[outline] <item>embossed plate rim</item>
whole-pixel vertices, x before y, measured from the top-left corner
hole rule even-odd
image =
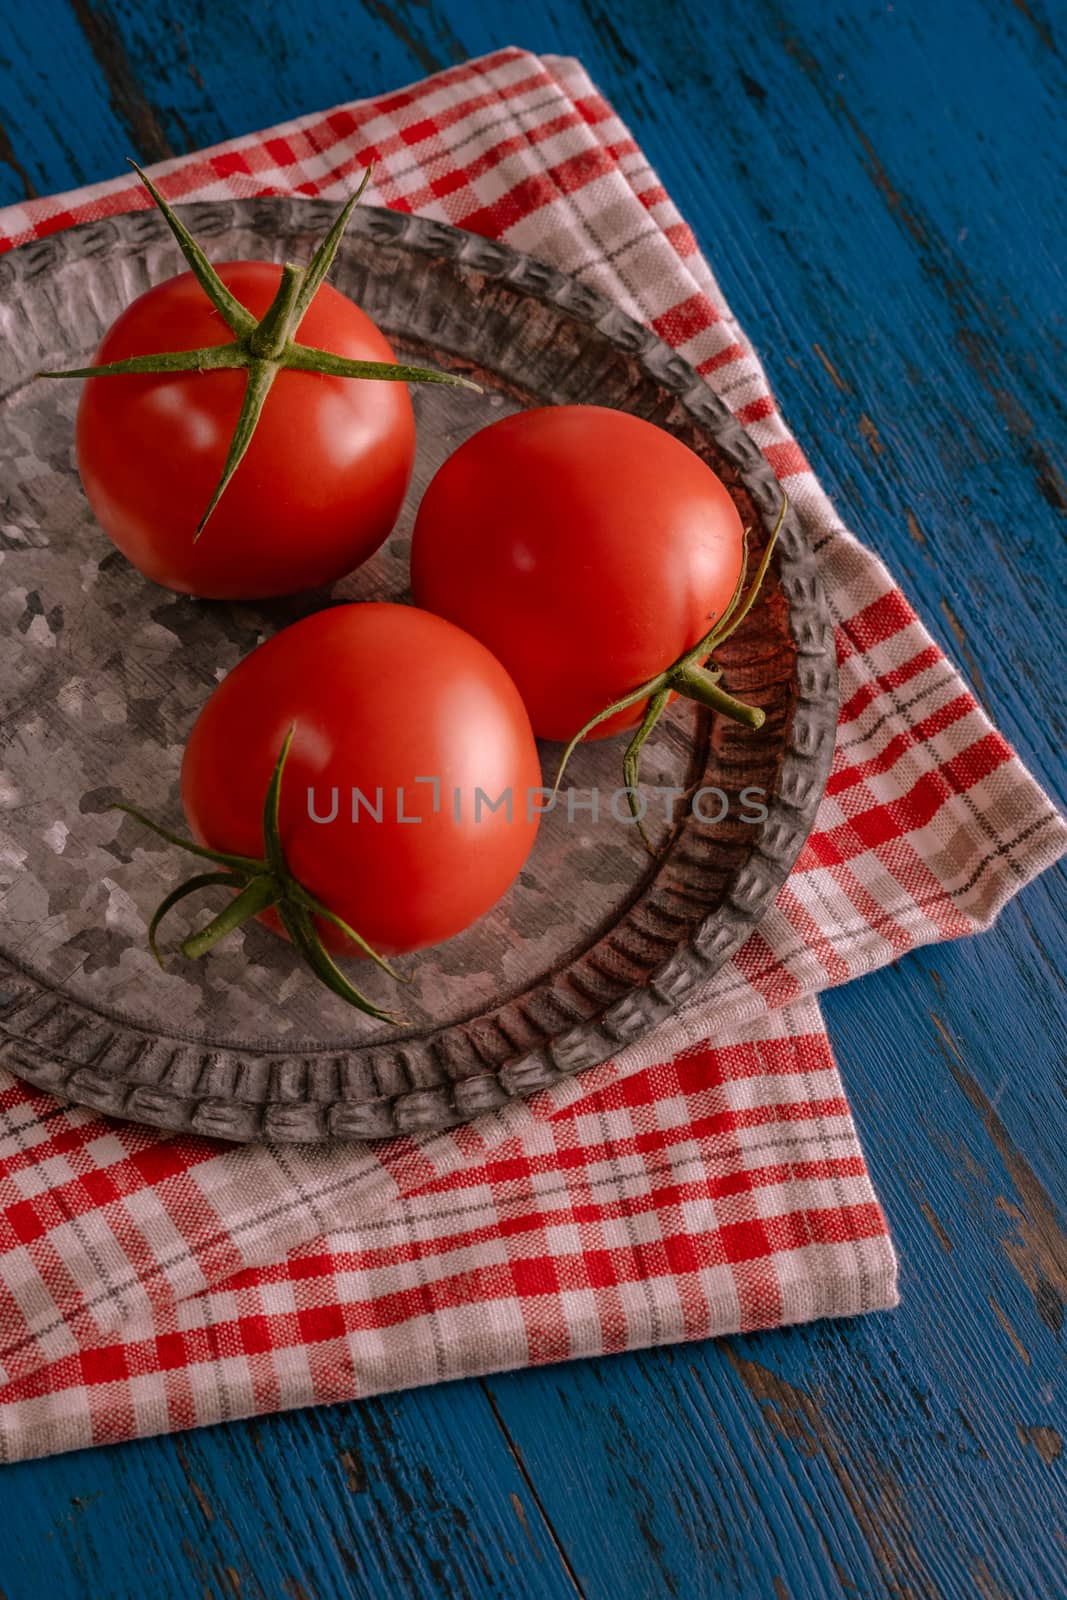
[[[105,1022],[103,1012],[44,983],[0,952],[0,1061],[23,1078],[64,1099],[163,1128],[230,1139],[313,1142],[329,1138],[381,1138],[443,1129],[596,1064],[647,1035],[726,961],[768,908],[810,832],[829,772],[838,715],[832,630],[817,568],[793,508],[786,512],[773,570],[788,601],[790,630],[799,647],[794,668],[794,714],[769,812],[725,899],[647,979],[593,1018],[548,1037],[539,1047],[480,1074],[364,1100],[266,1097],[269,1090],[254,1098],[196,1091],[199,1078],[210,1083],[218,1052],[165,1034],[107,1021],[105,1027],[128,1045],[127,1073],[140,1061],[138,1079],[95,1068],[80,1048],[81,1060],[67,1055],[64,1042]],[[736,471],[766,526],[777,516],[783,491],[758,447],[689,363],[600,292],[515,249],[433,220],[368,206],[353,218],[350,237],[452,261],[546,305],[598,335],[668,393]],[[0,258],[0,292],[74,261],[118,249],[135,250],[163,242],[164,226],[154,211],[140,211],[87,223],[25,245]],[[182,208],[196,232],[208,240],[236,227],[262,233],[308,233],[337,209],[320,200],[276,198],[198,203]],[[396,1055],[434,1048],[447,1028],[404,1039]],[[170,1053],[169,1069],[145,1076],[144,1057],[157,1048]],[[193,1088],[180,1093],[166,1084],[198,1062]],[[305,1059],[367,1055],[324,1048]],[[21,1031],[20,1013],[32,1014],[34,1035]],[[0,403],[21,385],[0,386]],[[300,1053],[280,1047],[277,1055],[301,1060]],[[802,659],[811,693],[800,679]]]

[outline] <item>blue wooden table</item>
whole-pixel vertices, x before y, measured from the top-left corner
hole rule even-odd
[[[1049,1597],[1066,1592],[1063,1330],[1067,1250],[1062,1224],[1065,1162],[1062,875],[1031,887],[987,938],[928,951],[826,998],[827,1017],[866,1148],[901,1251],[903,1307],[893,1315],[517,1374],[7,1468],[0,1480],[0,1591],[10,1600],[51,1596],[416,1596],[761,1597]],[[764,356],[788,417],[848,522],[884,555],[981,698],[1047,787],[1063,789],[1062,543],[1067,499],[1062,452],[1067,16],[1052,0],[678,0],[262,0],[248,7],[192,0],[9,0],[0,9],[0,203],[116,174],[131,149],[149,161],[413,79],[428,70],[507,43],[579,55],[631,125],[712,259],[728,298]]]

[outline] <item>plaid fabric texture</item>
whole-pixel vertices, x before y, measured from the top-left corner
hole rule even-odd
[[[923,944],[986,928],[1008,898],[1067,848],[1067,829],[919,622],[881,564],[841,526],[775,407],[765,377],[687,229],[631,136],[576,63],[507,49],[379,99],[341,107],[153,169],[172,201],[291,192],[340,199],[373,157],[373,200],[506,240],[601,288],[690,359],[747,427],[787,486],[820,560],[837,632],[842,704],[834,768],[815,830],[771,914],[723,972],[663,1030],[599,1069],[453,1133],[367,1148],[238,1148],[162,1135],[59,1105],[0,1071],[0,1459],[13,1459],[499,1369],[888,1307],[896,1303],[895,1262],[814,996]],[[145,202],[140,187],[129,178],[0,211],[0,250]]]

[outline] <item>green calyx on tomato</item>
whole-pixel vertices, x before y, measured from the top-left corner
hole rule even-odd
[[[735,590],[725,609],[708,633],[664,671],[611,703],[587,721],[568,742],[560,762],[553,791],[557,795],[567,765],[578,744],[600,724],[640,703],[647,702],[645,713],[625,752],[623,768],[629,808],[646,847],[652,852],[639,805],[640,759],[643,748],[673,694],[688,698],[756,732],[766,720],[763,710],[735,698],[720,687],[722,668],[707,664],[709,656],[733,634],[751,609],[763,583],[788,506],[784,491],[778,515],[752,581],[745,587],[748,574],[748,532],[744,534],[742,562]]]
[[[289,870],[279,831],[279,810],[283,773],[295,730],[291,727],[282,746],[266,792],[263,810],[263,831],[265,855],[263,859],[215,850],[177,835],[128,805],[119,802],[113,807],[126,813],[166,841],[215,864],[217,871],[194,874],[163,898],[149,923],[148,942],[158,963],[164,965],[157,938],[161,923],[178,902],[203,889],[220,886],[234,890],[234,898],[211,922],[181,942],[181,955],[191,959],[202,957],[225,936],[268,909],[274,909],[289,938],[318,979],[343,1000],[374,1019],[399,1024],[402,1019],[373,1005],[347,978],[329,954],[315,925],[315,917],[324,918],[398,983],[407,981],[346,922],[306,890]]]
[[[372,168],[368,167],[355,193],[350,197],[306,268],[286,263],[273,301],[258,320],[226,286],[200,246],[146,174],[131,159],[131,164],[163,215],[199,285],[234,336],[232,340],[196,349],[143,354],[94,366],[39,373],[41,377],[84,378],[243,369],[247,375],[245,392],[220,479],[196,527],[194,541],[199,538],[248,448],[274,380],[282,370],[379,381],[433,383],[480,390],[478,385],[456,374],[386,362],[354,360],[295,341],[300,324],[329,271],[354,210],[369,183]]]

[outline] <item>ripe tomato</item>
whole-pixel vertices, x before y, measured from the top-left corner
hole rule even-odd
[[[415,433],[411,402],[405,385],[282,369],[274,380],[246,454],[199,540],[193,534],[220,478],[246,389],[243,369],[97,377],[85,381],[77,418],[77,454],[82,480],[94,512],[111,539],[145,575],[170,588],[208,598],[253,598],[284,594],[333,582],[366,559],[387,536],[401,507],[413,462]],[[152,287],[129,306],[106,334],[94,365],[164,351],[185,351],[232,341],[234,336],[190,272]],[[392,348],[373,322],[345,296],[323,283],[300,323],[299,341],[350,359],[394,363]],[[281,282],[282,267],[264,262],[231,262],[216,268],[224,284],[257,319],[266,312]]]
[[[523,696],[536,735],[566,741],[598,712],[663,672],[708,634],[735,596],[744,560],[744,530],[730,494],[712,470],[681,442],[641,418],[599,407],[564,406],[523,412],[496,422],[469,439],[441,466],[421,502],[413,537],[412,582],[416,603],[451,620],[481,640],[504,663]],[[647,702],[640,702],[602,722],[589,736],[602,737],[640,722]]]
[[[537,749],[520,696],[503,667],[481,644],[445,620],[403,605],[347,604],[316,613],[279,632],[251,653],[213,690],[189,736],[182,767],[182,802],[196,840],[212,849],[260,859],[264,856],[263,801],[289,729],[295,730],[281,782],[278,832],[288,873],[379,952],[406,952],[446,939],[482,916],[508,890],[530,851],[539,820],[527,794],[542,784]],[[330,947],[350,955],[359,951],[326,922],[316,919],[319,934]],[[512,806],[489,809],[507,791]]]

